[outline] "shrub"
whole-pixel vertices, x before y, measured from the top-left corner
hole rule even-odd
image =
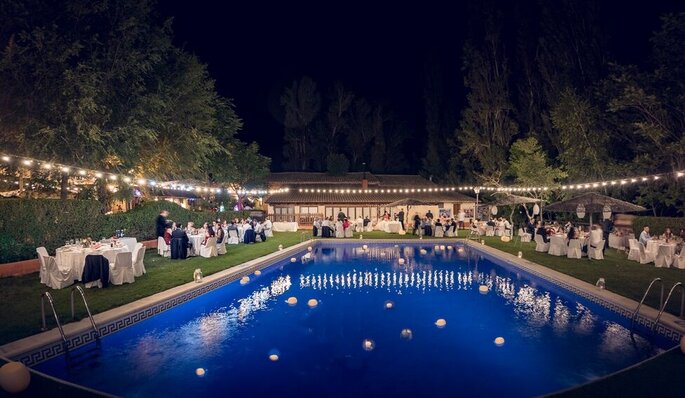
[[[63,245],[66,240],[90,236],[95,239],[112,236],[117,229],[125,229],[127,236],[135,237],[139,240],[155,239],[155,219],[162,209],[166,209],[170,211],[169,220],[185,223],[190,220],[198,224],[218,218],[234,218],[246,217],[250,213],[229,211],[220,213],[207,211],[195,212],[183,208],[176,204],[165,201],[147,202],[128,212],[105,215],[101,214],[101,205],[98,201],[86,200],[28,199],[0,199],[0,263],[36,258],[35,247],[44,246],[51,252]]]
[[[660,235],[664,233],[665,228],[670,228],[674,235],[679,233],[680,229],[685,229],[685,218],[661,217],[636,217],[633,221],[633,231],[638,236],[645,226],[650,226],[650,235]]]

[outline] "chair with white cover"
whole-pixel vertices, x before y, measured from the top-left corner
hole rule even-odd
[[[606,242],[607,241],[603,240],[593,245],[588,245],[588,259],[602,260],[604,259],[603,254],[603,249],[605,246]]]
[[[37,252],[41,267],[40,268],[39,275],[40,279],[40,283],[45,284],[47,280],[48,276],[46,268],[46,264],[44,258],[45,257],[49,257],[49,253],[47,251],[45,247],[38,247],[36,250]]]
[[[226,241],[219,243],[216,244],[217,252],[218,255],[222,255],[227,253],[226,246]],[[259,237],[259,235],[256,236]]]
[[[535,251],[540,252],[548,252],[550,247],[550,243],[549,242],[545,243],[543,239],[540,235],[536,235],[535,238],[536,246]]]
[[[229,230],[228,231],[228,236],[227,243],[230,244],[239,244],[240,240],[238,235],[238,231],[233,229]]]
[[[491,226],[487,226],[486,229],[485,236],[490,237],[495,235],[494,229],[495,228]]]
[[[683,247],[679,255],[675,255],[674,257],[673,266],[680,269],[685,269],[685,247]]]
[[[442,226],[435,226],[434,235],[434,237],[444,237],[444,233],[443,228]]]
[[[629,239],[629,249],[628,260],[639,261],[640,261],[640,250],[639,241],[636,239]]]
[[[497,226],[497,227],[495,230],[495,236],[505,236],[505,229],[504,225],[499,225],[501,226]]]
[[[166,244],[166,243],[163,237],[158,237],[157,248],[158,254],[164,257],[170,257],[171,253],[170,246]]]
[[[445,232],[445,236],[448,237],[454,237],[455,235],[454,231],[456,231],[453,229],[455,228],[450,225],[446,230]]]
[[[273,226],[272,222],[269,220],[265,220],[264,225],[264,232],[266,237],[273,237],[273,229],[272,231]]]
[[[565,238],[557,236],[551,236],[549,241],[550,247],[548,253],[555,256],[567,256],[567,243]]]
[[[571,239],[568,244],[567,253],[567,258],[571,258],[580,259],[582,258],[582,243],[580,239]]]
[[[200,255],[203,257],[207,258],[214,257],[218,255],[217,251],[216,242],[216,237],[209,237],[204,245],[201,246],[200,251]]]
[[[54,257],[50,256],[43,256],[42,260],[45,265],[45,285],[54,289],[60,289],[72,285],[74,281],[71,270],[60,270]]]
[[[665,245],[659,245],[655,254],[655,267],[663,267],[668,268],[673,262],[673,258],[669,246]]]
[[[110,265],[109,279],[111,284],[116,285],[121,285],[125,283],[132,283],[135,281],[134,274],[132,252],[121,252],[116,255],[114,263]]]
[[[639,252],[639,262],[642,264],[647,264],[653,262],[654,262],[654,255],[652,252],[645,250],[645,248],[641,241],[640,243],[638,240]]]
[[[342,224],[342,222],[338,221],[335,225],[335,237],[338,238],[344,238],[344,232]]]
[[[531,236],[528,232],[527,234],[523,228],[519,228],[518,233],[519,238],[520,236],[520,240],[522,243],[526,243],[531,241]]]
[[[353,233],[352,226],[351,226],[346,229],[344,229],[344,237],[347,238],[351,238],[353,237]]]
[[[146,273],[144,265],[145,248],[142,243],[136,243],[133,253],[132,260],[133,258],[133,262],[134,276],[139,277]]]

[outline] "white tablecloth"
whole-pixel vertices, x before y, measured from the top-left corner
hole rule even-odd
[[[57,249],[55,259],[58,267],[62,270],[71,270],[74,278],[80,280],[82,276],[85,265],[85,259],[87,255],[102,255],[107,258],[111,265],[113,264],[116,258],[116,254],[129,251],[128,246],[124,245],[119,247],[111,247],[104,245],[100,248],[95,250],[90,248],[85,249],[77,247],[61,247]]]
[[[297,222],[273,222],[273,228],[272,226],[273,231],[278,232],[284,232],[288,231],[295,232],[297,231],[299,227]]]
[[[190,252],[191,257],[192,256],[199,256],[200,252],[201,244],[204,239],[204,235],[188,235],[189,241],[192,245]]]
[[[136,238],[130,237],[124,237],[118,239],[119,242],[127,246],[130,252],[133,252],[137,243],[137,242]]]
[[[550,245],[549,254],[559,256],[565,256],[567,253],[567,247],[566,236],[552,235],[550,238]]]
[[[660,246],[665,246],[669,247],[669,252],[672,257],[675,253],[676,247],[676,243],[667,243],[664,241],[656,240],[652,239],[648,241],[647,245],[646,250],[654,254],[656,254]]]
[[[397,221],[379,221],[376,225],[375,229],[383,231],[389,233],[399,233],[399,232],[402,228],[401,223]]]

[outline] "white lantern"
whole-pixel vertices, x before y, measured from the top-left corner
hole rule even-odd
[[[492,206],[491,209],[491,214],[493,215],[497,215],[498,211],[498,210],[497,206]]]
[[[582,219],[583,218],[585,217],[585,207],[583,204],[579,204],[576,209],[576,213],[577,217]]]
[[[603,217],[603,219],[607,219],[611,218],[612,210],[611,212],[611,208],[608,204],[603,207],[603,213],[602,211]]]
[[[540,214],[540,208],[538,204],[536,203],[533,207],[533,214],[536,215]]]

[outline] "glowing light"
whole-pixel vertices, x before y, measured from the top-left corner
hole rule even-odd
[[[294,263],[298,260],[294,257],[290,257],[292,258],[290,259],[291,263]],[[279,249],[280,251],[280,248]]]
[[[61,171],[65,173],[69,173],[70,172],[70,168],[65,166],[66,167],[62,167],[61,170]]]
[[[435,322],[435,324],[438,328],[442,328],[446,326],[446,320],[441,318]]]
[[[365,339],[362,343],[362,348],[366,351],[372,351],[375,347],[375,343],[373,340],[369,339]]]
[[[255,276],[259,276],[263,273],[259,270],[256,270],[254,273]]]
[[[46,169],[51,169],[52,167],[53,166],[49,163],[44,163],[42,167]]]
[[[88,173],[84,170],[79,170],[78,173],[79,175],[84,176]]]
[[[204,377],[206,373],[206,370],[202,368],[198,368],[195,370],[195,374],[199,377]]]
[[[30,160],[24,160],[22,163],[27,166],[30,166],[32,163],[32,161]]]
[[[240,283],[241,285],[245,285],[245,284],[249,283],[250,279],[248,276],[245,276],[241,278]]]
[[[129,183],[131,182],[131,178],[129,177],[124,177],[123,180],[125,183]]]
[[[310,308],[313,308],[317,306],[318,305],[318,301],[315,299],[309,299],[307,303]]]
[[[298,301],[296,297],[289,297],[286,301],[287,304],[291,306],[292,306],[296,305]]]
[[[114,181],[115,181],[119,178],[115,175],[110,175],[109,178]]]
[[[489,291],[489,289],[487,285],[480,285],[479,288],[479,292],[484,295],[488,293]]]
[[[386,309],[393,309],[394,307],[394,302],[390,300],[389,300],[384,303],[385,310]]]
[[[497,345],[499,347],[503,346],[505,343],[505,339],[502,337],[497,337],[494,341],[495,345]]]
[[[10,161],[10,157],[8,156],[2,156],[2,160],[6,162],[9,162]]]
[[[400,337],[405,340],[411,340],[413,337],[413,333],[411,329],[406,328],[402,330],[400,334]]]

